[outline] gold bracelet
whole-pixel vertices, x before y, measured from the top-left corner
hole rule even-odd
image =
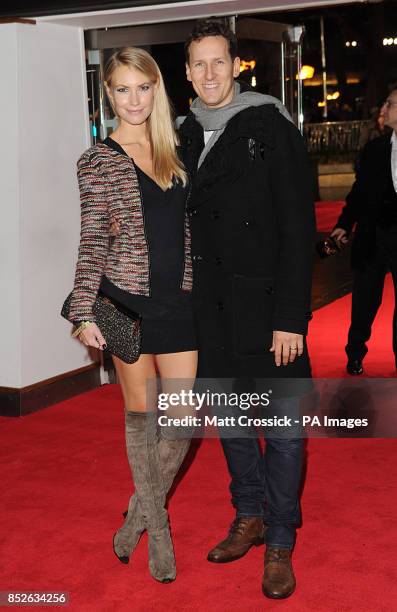
[[[82,331],[92,324],[92,322],[90,321],[82,321],[79,326],[73,331],[72,336],[74,338],[79,336]]]

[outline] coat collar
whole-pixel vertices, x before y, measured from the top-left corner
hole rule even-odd
[[[213,196],[215,192],[224,188],[226,182],[237,180],[244,170],[245,165],[235,157],[231,144],[240,139],[248,140],[254,139],[259,141],[269,148],[274,148],[274,121],[278,111],[274,105],[266,104],[258,107],[251,107],[240,112],[230,120],[224,132],[207,155],[199,170],[197,170],[198,159],[204,146],[203,130],[192,113],[188,114],[179,131],[184,152],[183,156],[186,167],[194,178],[193,196],[190,203],[192,207],[200,205],[207,199]]]
[[[223,134],[218,142],[228,144],[240,138],[255,138],[271,148],[274,148],[274,121],[277,111],[275,105],[271,104],[266,104],[256,107],[251,107],[242,111],[236,115],[229,121]],[[198,143],[204,146],[203,133],[203,129],[197,121],[194,115],[190,111],[180,128],[180,133],[181,137],[184,142],[188,141]]]
[[[368,146],[375,151],[376,150],[378,154],[382,149],[386,153],[391,151],[392,144],[391,140],[392,136],[392,132],[387,130],[387,133],[381,135],[368,142],[366,146]]]

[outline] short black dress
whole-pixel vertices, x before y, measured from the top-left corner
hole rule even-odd
[[[191,293],[181,290],[184,262],[184,228],[187,188],[176,182],[172,188],[163,191],[151,177],[135,165],[140,185],[149,255],[150,277],[150,297],[132,294],[117,287],[104,274],[101,281],[100,291],[122,306],[142,315],[142,338],[141,353],[160,354],[196,350],[197,344]],[[109,137],[102,142],[122,154],[127,155],[121,146]]]

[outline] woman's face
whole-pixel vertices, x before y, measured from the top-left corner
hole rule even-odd
[[[119,66],[113,73],[111,77],[111,83],[107,88],[108,94],[112,102],[116,115],[123,121],[131,125],[139,125],[145,122],[150,115],[153,109],[154,100],[156,85],[143,73],[135,69],[124,66]]]

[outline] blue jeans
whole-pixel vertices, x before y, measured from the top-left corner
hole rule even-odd
[[[295,541],[296,528],[301,522],[301,516],[299,499],[303,454],[303,438],[276,437],[277,433],[273,430],[270,436],[265,433],[266,449],[263,455],[258,442],[258,431],[252,428],[250,432],[244,431],[244,437],[222,437],[222,429],[220,432],[223,449],[232,480],[230,487],[232,502],[238,517],[247,516],[262,516],[268,527],[266,534],[266,545],[291,549]]]

